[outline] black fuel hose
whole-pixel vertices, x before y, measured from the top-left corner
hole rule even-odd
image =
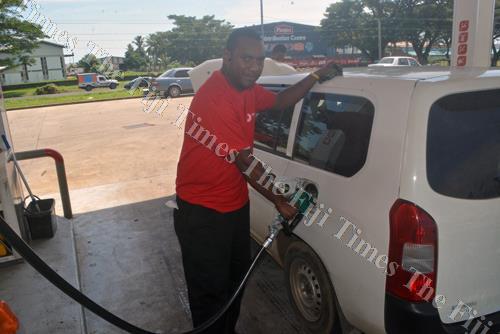
[[[19,237],[15,231],[8,225],[4,219],[0,215],[0,232],[8,243],[38,272],[49,281],[68,296],[98,316],[119,328],[129,333],[136,334],[159,334],[145,330],[133,325],[110,312],[89,298],[84,294],[74,287],[57,273],[39,257],[23,239]],[[200,333],[214,324],[228,309],[240,293],[247,281],[264,251],[266,247],[262,246],[250,265],[249,269],[240,284],[226,304],[213,316],[197,328],[181,334],[195,334]],[[294,227],[299,223],[303,216],[299,212],[289,225]]]

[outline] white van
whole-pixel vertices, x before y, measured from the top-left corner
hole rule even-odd
[[[257,115],[254,153],[279,176],[309,180],[309,191],[317,195],[317,209],[298,226],[292,239],[283,235],[272,245],[271,254],[284,268],[290,297],[297,313],[312,333],[340,333],[341,326],[347,334],[352,329],[366,333],[466,333],[492,334],[500,332],[500,71],[407,69],[375,69],[345,70],[344,76],[315,86],[309,95],[292,108],[283,112],[271,110]],[[264,241],[276,212],[272,204],[251,189],[251,225],[253,237],[260,242]],[[268,89],[278,91],[301,80],[306,74],[263,77],[258,82]]]

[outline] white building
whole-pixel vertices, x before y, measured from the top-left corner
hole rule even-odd
[[[121,69],[120,68],[120,65],[124,63],[125,58],[123,57],[112,56],[110,57],[106,57],[97,59],[102,63],[100,64],[110,64],[108,65],[107,66],[106,71],[117,70]]]
[[[0,81],[2,85],[10,85],[24,83],[39,82],[49,80],[59,80],[66,79],[64,54],[63,52],[64,46],[56,43],[45,41],[41,41],[38,47],[33,50],[30,57],[35,60],[32,65],[23,65],[5,69],[0,75]],[[0,58],[7,58],[7,55],[0,53]]]

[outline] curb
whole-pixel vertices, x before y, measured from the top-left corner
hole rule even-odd
[[[29,109],[42,108],[46,107],[61,106],[77,104],[82,104],[99,102],[103,102],[121,100],[143,98],[143,96],[134,96],[132,97],[113,98],[111,99],[94,100],[84,101],[70,102],[60,103],[56,103],[38,106],[22,107],[12,108],[6,109],[7,112],[11,111]]]

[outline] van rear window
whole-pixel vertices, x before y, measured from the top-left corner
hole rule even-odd
[[[456,94],[442,98],[434,103],[430,111],[428,127],[427,150],[427,177],[430,185],[434,191],[444,195],[462,199],[488,199],[500,197],[500,89]]]

